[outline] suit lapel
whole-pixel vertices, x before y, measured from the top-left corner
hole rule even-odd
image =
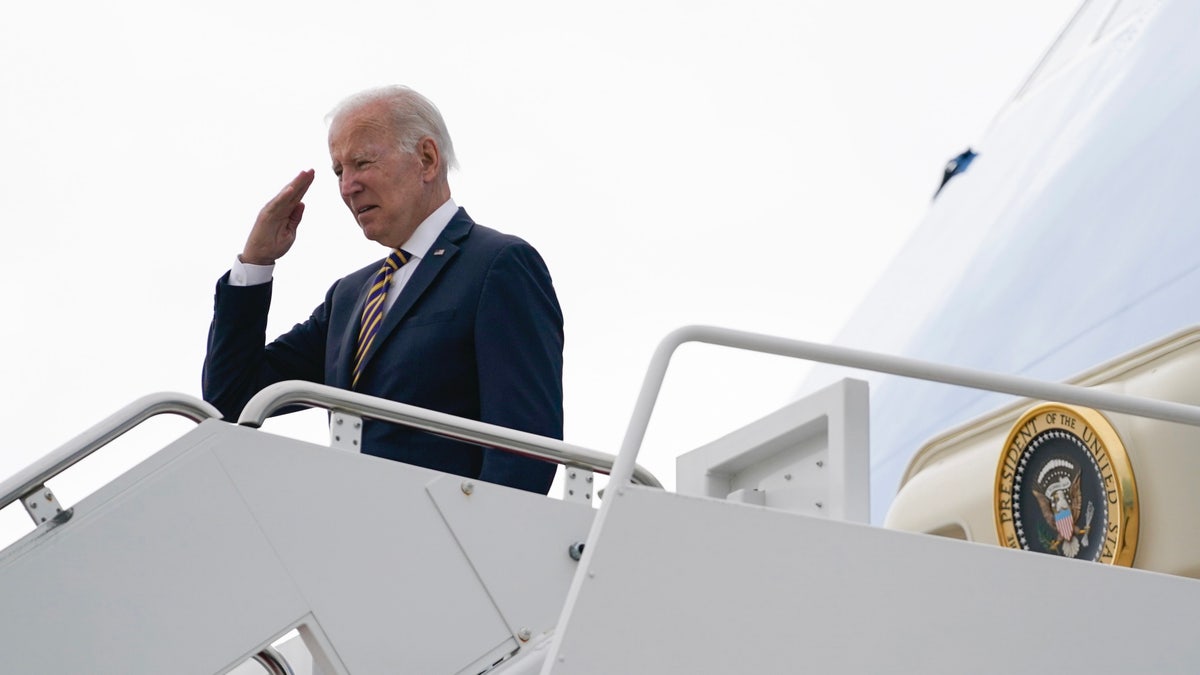
[[[374,273],[368,275],[360,288],[353,311],[340,337],[339,361],[336,368],[334,386],[347,389],[351,389],[354,356],[357,350],[358,335],[361,329],[361,319],[364,306],[374,279]],[[383,264],[383,258],[374,269]]]
[[[374,356],[433,283],[438,278],[449,261],[457,255],[460,243],[469,233],[474,224],[464,209],[460,208],[421,260],[387,313],[364,360],[363,370],[368,369]],[[369,280],[356,306],[356,325],[350,340],[351,359],[356,348],[358,324],[370,284]]]

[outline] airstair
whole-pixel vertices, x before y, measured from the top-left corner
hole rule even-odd
[[[667,336],[652,362],[623,446],[617,455],[322,386],[295,382],[273,385],[253,399],[237,424],[222,421],[214,408],[189,396],[162,393],[134,402],[1,485],[2,505],[21,499],[37,528],[0,552],[0,643],[4,673],[422,673],[523,675],[537,673],[1016,672],[1045,667],[1068,672],[1194,672],[1200,661],[1200,581],[1184,577],[1090,563],[867,525],[867,387],[846,379],[678,459],[678,493],[667,492],[635,460],[672,352],[684,342],[697,341],[1099,408],[1200,427],[1200,408],[747,333],[692,326]],[[381,419],[562,463],[569,477],[562,500],[358,454],[356,432],[363,418]],[[135,425],[157,414],[178,414],[198,422],[195,428],[68,509],[58,503],[46,482]],[[266,433],[258,428],[271,413],[297,404],[331,411],[331,447]],[[592,472],[611,473],[604,495],[592,495]]]

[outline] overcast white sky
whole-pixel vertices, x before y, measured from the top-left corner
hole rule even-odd
[[[462,167],[450,180],[455,198],[478,222],[524,237],[540,250],[550,267],[566,318],[566,441],[614,453],[620,443],[648,360],[660,338],[679,325],[706,323],[814,341],[830,341],[926,209],[945,161],[979,138],[1079,4],[1078,0],[759,1],[475,2],[209,2],[183,9],[166,2],[66,2],[9,6],[0,20],[0,117],[6,161],[0,164],[0,218],[9,241],[0,254],[7,309],[1,324],[4,438],[0,478],[7,477],[130,401],[167,389],[197,396],[214,280],[227,268],[261,205],[301,168],[317,169],[298,243],[277,268],[271,335],[306,317],[334,279],[383,255],[362,237],[338,198],[325,147],[324,115],[342,96],[368,86],[404,82],[432,98],[446,117]],[[673,458],[795,399],[806,365],[694,346],[677,356],[639,461],[673,485]],[[138,440],[114,446],[56,488],[65,503],[151,450],[160,434],[181,434],[188,422],[152,423]],[[321,439],[322,414],[270,427],[281,432]]]

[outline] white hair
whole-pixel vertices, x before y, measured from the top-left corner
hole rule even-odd
[[[328,124],[345,114],[375,103],[384,103],[389,111],[391,125],[401,150],[408,153],[415,152],[420,139],[428,137],[434,140],[442,157],[441,176],[445,177],[449,169],[458,167],[452,142],[442,115],[434,104],[416,91],[404,85],[392,85],[365,90],[351,95],[342,100],[325,118]]]

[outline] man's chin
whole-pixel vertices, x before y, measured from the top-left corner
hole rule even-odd
[[[366,239],[379,243],[383,243],[382,239],[386,238],[386,232],[375,223],[371,222],[364,223],[360,221],[359,223],[360,229]]]
[[[387,221],[374,217],[376,213],[368,212],[357,220],[364,237],[389,248],[400,248],[417,228],[406,229],[404,225],[393,221]]]

